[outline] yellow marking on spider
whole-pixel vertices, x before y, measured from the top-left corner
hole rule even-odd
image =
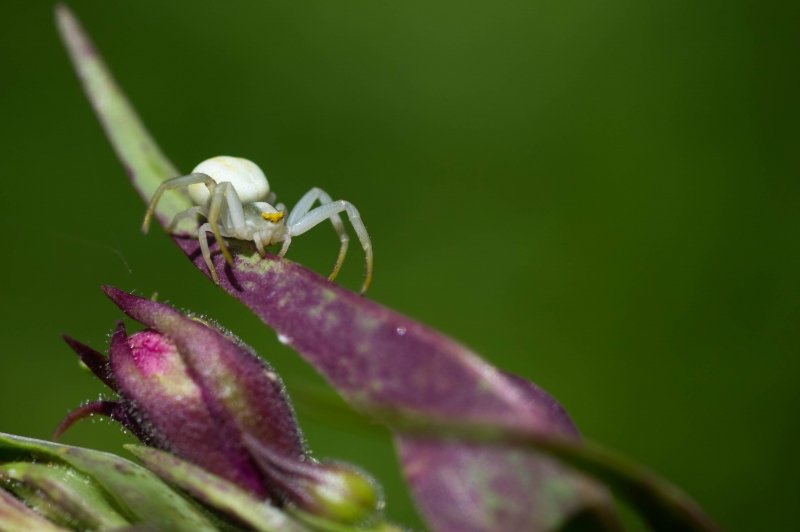
[[[276,223],[284,217],[284,213],[282,212],[278,212],[274,213],[263,213],[261,214],[262,218],[269,221],[273,223]]]

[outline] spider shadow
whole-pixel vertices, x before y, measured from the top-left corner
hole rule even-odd
[[[194,265],[204,273],[210,276],[198,241],[196,236],[184,234],[172,234],[172,238],[184,252]],[[221,261],[215,260],[223,255],[215,242],[209,242],[209,248],[212,261],[220,277],[224,275],[229,284],[238,292],[244,292],[243,288],[236,278],[232,267],[224,259]],[[252,249],[248,249],[245,243],[236,243],[227,247],[233,256],[244,254],[251,254],[256,251],[253,244]]]

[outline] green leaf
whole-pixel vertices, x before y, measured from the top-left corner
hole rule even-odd
[[[35,512],[9,493],[0,488],[0,529],[4,532],[68,532],[68,530],[49,521]]]
[[[67,467],[23,462],[12,462],[0,466],[0,480],[5,480],[9,490],[43,515],[47,515],[52,520],[68,526],[78,525],[82,529],[105,529],[126,526],[129,522],[111,507],[103,490],[89,477]]]
[[[148,447],[128,444],[124,446],[148,467],[166,481],[181,488],[205,503],[233,517],[260,532],[302,532],[308,530],[280,510],[263,501],[257,499],[235,485],[199,467],[182,460],[168,453]]]
[[[149,471],[129,461],[108,453],[56,444],[49,442],[0,433],[0,462],[14,462],[21,461],[65,465],[90,477],[106,491],[112,501],[130,521],[142,522],[159,529],[181,532],[209,532],[217,530],[194,504],[170,488]]]
[[[78,21],[66,5],[60,4],[55,9],[57,26],[68,51],[74,67],[96,114],[119,159],[123,162],[126,171],[138,193],[144,197],[151,198],[158,187],[166,178],[177,176],[181,174],[163,154],[141,121],[124,93],[118,85]],[[164,194],[157,208],[156,215],[162,223],[168,222],[178,213],[193,206],[184,191],[172,190]],[[187,232],[194,232],[196,225],[187,219],[186,224],[178,227]]]

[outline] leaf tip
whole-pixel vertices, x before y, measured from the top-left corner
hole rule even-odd
[[[68,41],[73,37],[75,33],[80,31],[76,17],[70,8],[64,2],[59,2],[54,5],[54,13],[56,24],[63,40]]]
[[[74,18],[70,9],[64,2],[58,2],[54,4],[54,14],[58,22],[67,21],[70,17]]]
[[[93,43],[86,33],[72,10],[64,3],[59,2],[55,4],[54,9],[55,20],[58,31],[62,41],[65,45],[73,62],[77,69],[83,60],[97,56],[97,51]]]

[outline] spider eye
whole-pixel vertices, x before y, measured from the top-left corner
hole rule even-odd
[[[282,212],[277,212],[275,213],[263,213],[261,214],[262,218],[269,221],[273,223],[275,223],[282,219],[284,217],[284,213]]]

